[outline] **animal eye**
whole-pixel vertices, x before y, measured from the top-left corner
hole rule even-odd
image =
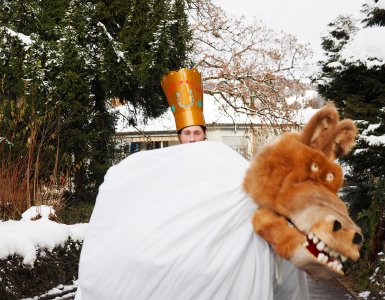
[[[331,173],[327,173],[326,177],[326,181],[333,181],[334,177],[335,176]]]
[[[311,166],[311,171],[316,172],[319,170],[318,164],[314,163],[312,163]]]

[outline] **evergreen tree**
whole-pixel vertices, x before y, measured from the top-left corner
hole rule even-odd
[[[184,25],[182,30],[188,30],[187,16],[183,12],[183,0],[179,5],[178,13],[171,13],[177,4],[168,0],[155,1],[133,0],[113,0],[109,1],[93,0],[15,0],[1,2],[0,9],[0,99],[3,108],[0,126],[4,129],[12,118],[11,109],[20,99],[24,99],[26,104],[24,124],[19,123],[20,128],[29,128],[31,119],[37,118],[41,125],[45,120],[57,125],[44,145],[51,155],[47,155],[46,168],[52,168],[54,164],[52,153],[59,153],[60,169],[71,174],[76,199],[93,199],[107,169],[111,165],[114,152],[113,137],[116,119],[109,105],[110,99],[117,98],[143,110],[147,117],[157,117],[167,109],[167,103],[160,86],[161,76],[171,69],[176,69],[185,66],[190,35],[182,40],[177,36],[171,36],[171,27],[179,23]],[[18,144],[25,147],[25,139]],[[32,130],[28,129],[25,138]]]
[[[170,34],[172,38],[172,46],[170,49],[170,55],[171,69],[177,69],[181,63],[187,67],[193,65],[189,58],[187,54],[191,53],[193,47],[191,43],[192,37],[192,32],[187,21],[186,8],[186,2],[183,0],[175,0],[171,12],[173,22],[170,27]]]
[[[335,22],[330,24],[329,36],[325,37],[322,44],[328,59],[321,63],[322,69],[321,75],[318,79],[318,89],[321,95],[328,99],[333,100],[342,115],[356,120],[360,133],[354,152],[343,161],[350,169],[346,177],[346,186],[344,190],[344,197],[350,204],[350,209],[354,216],[358,218],[366,232],[368,257],[373,260],[380,249],[384,240],[385,228],[384,214],[385,210],[384,194],[385,168],[383,161],[385,154],[385,145],[380,143],[371,143],[367,136],[378,137],[385,135],[385,64],[373,67],[368,67],[363,63],[354,63],[344,60],[340,55],[347,41],[352,38],[358,29],[350,19],[341,17]],[[385,26],[385,10],[364,5],[363,11],[367,14],[363,22],[364,28],[375,26]],[[378,195],[382,193],[382,198]]]

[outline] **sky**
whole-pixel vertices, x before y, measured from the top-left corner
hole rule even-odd
[[[327,33],[327,24],[340,14],[353,15],[358,18],[363,4],[368,4],[385,10],[385,0],[379,0],[375,5],[373,0],[339,0],[334,2],[330,0],[316,1],[296,0],[292,1],[274,0],[268,1],[234,0],[213,0],[216,4],[220,5],[227,13],[239,16],[244,15],[249,18],[262,16],[266,24],[278,30],[285,30],[296,35],[304,42],[309,42],[315,51],[319,51],[318,55],[321,59],[320,35]],[[341,52],[341,58],[352,64],[363,64],[369,68],[374,68],[385,64],[385,27],[375,27],[373,28],[361,28],[349,41]],[[229,117],[224,115],[222,110],[211,100],[209,95],[205,95],[204,112],[206,123],[230,123],[234,121]],[[175,125],[172,113],[168,110],[166,114],[145,124],[138,124],[138,128],[143,131],[148,130],[173,130]],[[313,114],[315,110],[307,109],[298,112],[297,123],[306,123]],[[117,127],[117,132],[130,131],[135,131],[134,127],[128,127],[121,119]],[[297,97],[288,101],[301,101],[317,96],[310,90],[302,97]],[[369,138],[370,143],[384,143],[384,137],[374,138]],[[343,69],[341,62],[337,61],[328,65],[338,69]],[[127,114],[125,106],[120,108],[122,114]],[[314,15],[313,11],[317,11],[317,15]],[[237,121],[242,122],[241,118]]]
[[[244,16],[250,20],[254,17],[262,21],[269,27],[278,31],[283,31],[297,36],[298,40],[303,43],[309,43],[314,52],[316,58],[322,55],[321,41],[320,36],[326,32],[327,24],[334,20],[339,15],[350,15],[355,17],[359,17],[362,4],[366,3],[366,0],[271,0],[267,1],[263,0],[213,0],[214,3],[219,6],[229,15],[238,16]]]

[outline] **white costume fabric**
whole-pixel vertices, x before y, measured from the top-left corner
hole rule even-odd
[[[242,190],[242,180],[249,163],[243,157],[226,145],[214,142],[200,142],[137,153],[110,168],[100,189],[82,248],[80,261],[77,300],[117,300],[123,299],[184,300],[193,299],[206,300],[307,299],[307,286],[303,272],[298,270],[288,262],[278,259],[263,240],[254,233],[251,222],[252,213],[256,208],[254,203]]]

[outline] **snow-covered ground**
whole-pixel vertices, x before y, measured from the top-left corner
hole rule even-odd
[[[55,215],[55,210],[51,207],[43,205],[44,206],[32,207],[22,214],[21,220],[16,220],[0,221],[0,259],[6,259],[10,255],[17,255],[23,257],[23,263],[32,267],[35,261],[38,249],[45,249],[50,251],[56,247],[64,244],[69,238],[75,241],[83,241],[88,223],[81,223],[72,225],[60,224],[54,221],[49,220],[49,215]],[[73,299],[77,288],[77,280],[70,285],[60,285],[41,295],[31,298],[25,299],[40,299],[46,297],[57,300],[62,299]],[[31,220],[37,218],[40,216],[42,217],[35,221]]]
[[[49,214],[56,213],[50,206],[41,206],[39,207],[32,207],[22,214],[22,220],[16,220],[0,221],[0,259],[5,259],[10,255],[20,255],[23,259],[23,263],[32,266],[36,259],[37,249],[44,249],[51,250],[60,245],[64,245],[66,241],[70,238],[75,241],[83,241],[88,223],[70,225],[62,224],[48,219]],[[34,218],[40,213],[41,218],[35,221],[30,220]]]

